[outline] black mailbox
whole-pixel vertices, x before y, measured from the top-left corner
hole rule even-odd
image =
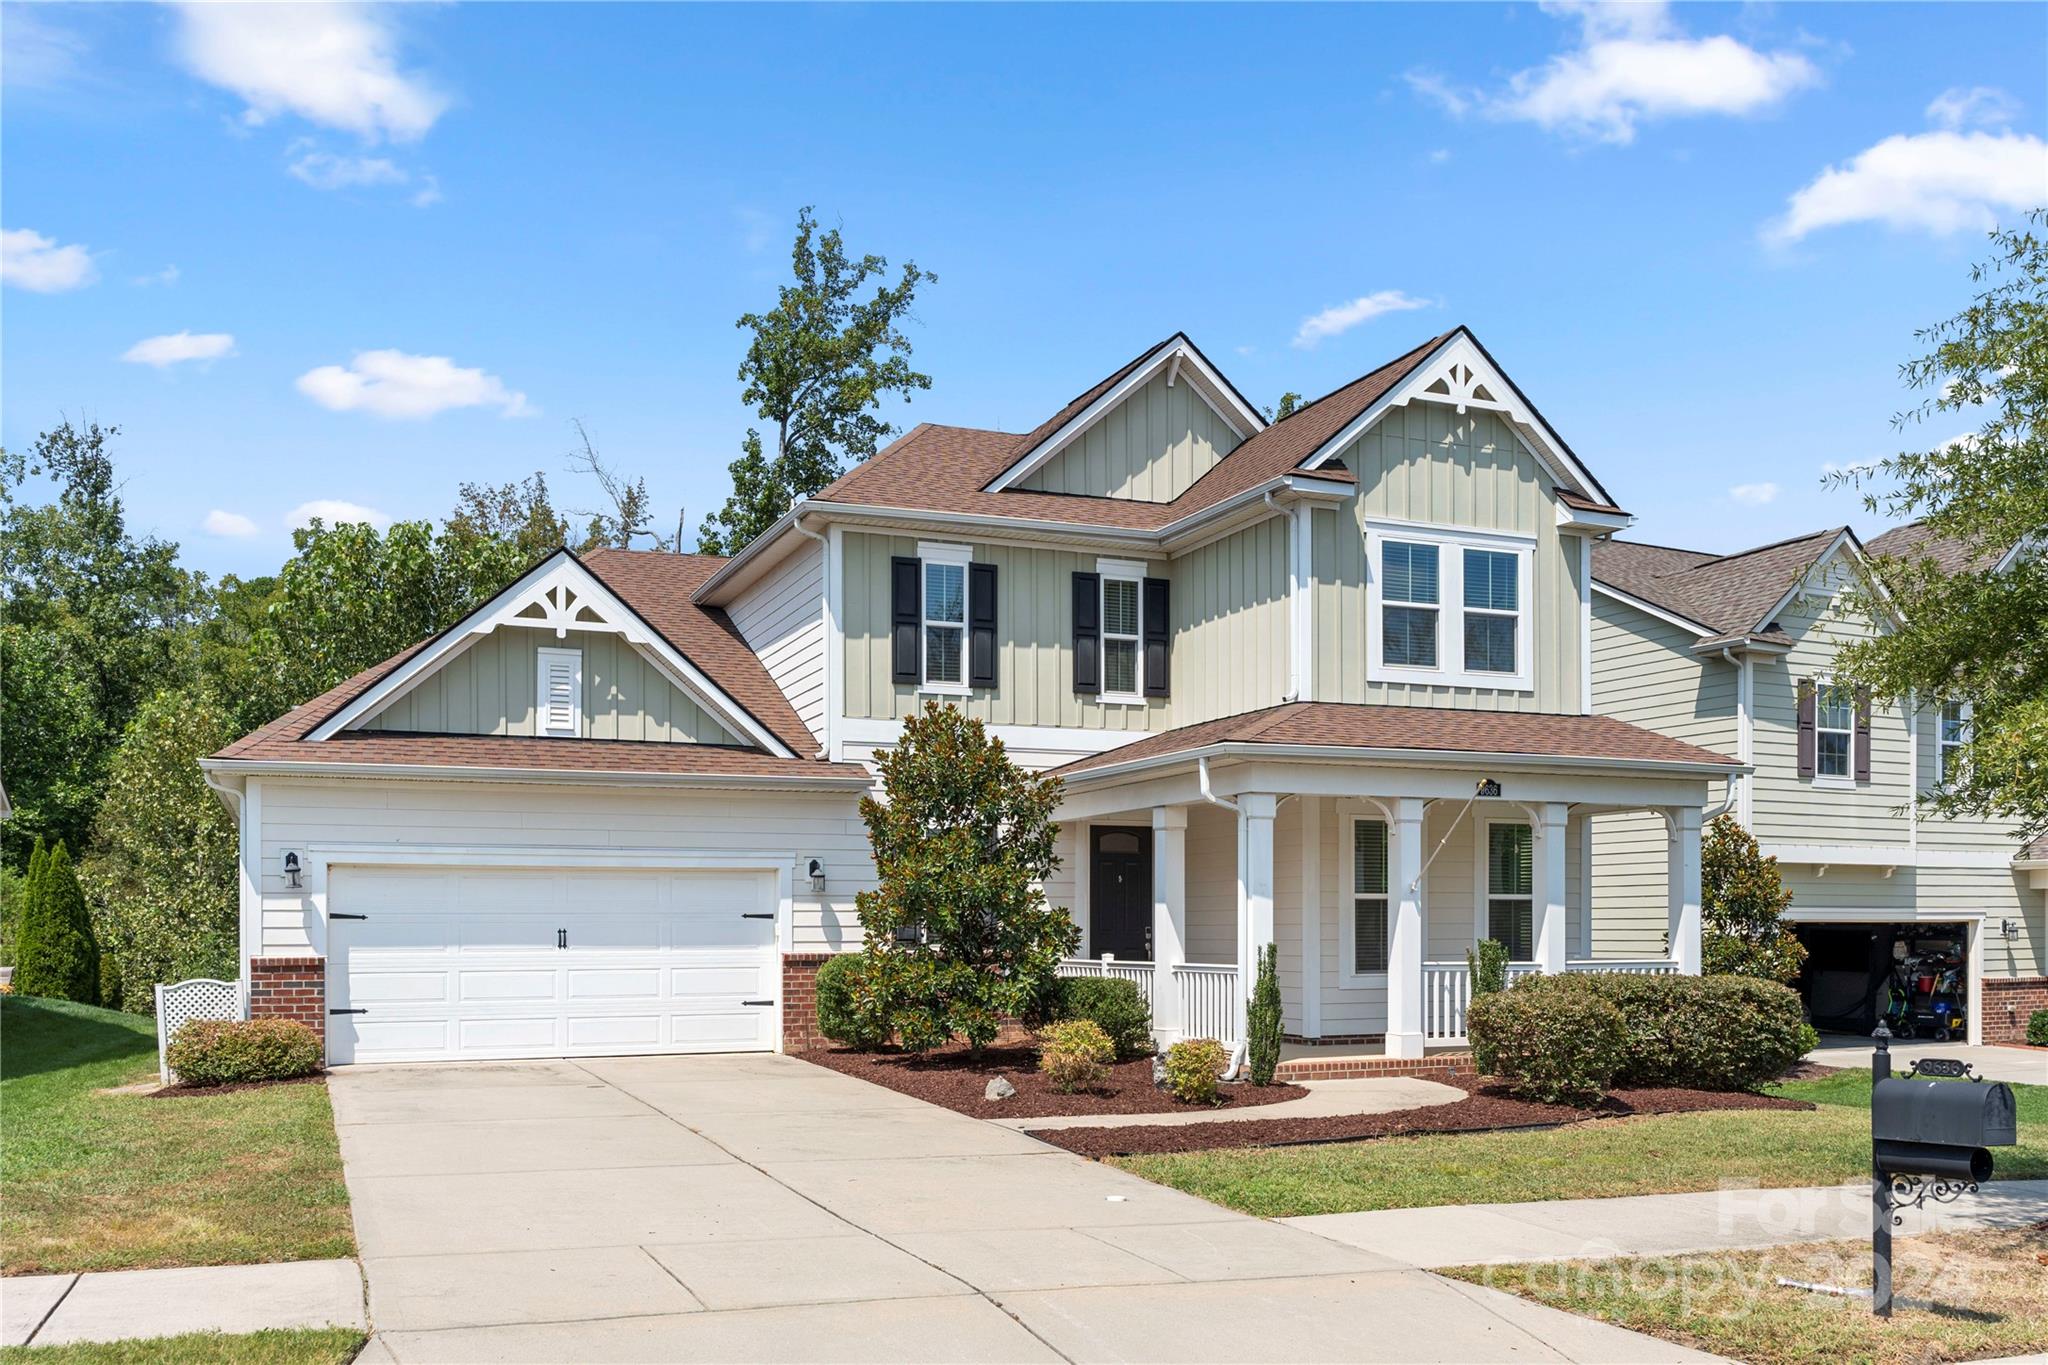
[[[1906,1078],[1884,1078],[1874,1081],[1872,1100],[1872,1129],[1877,1167],[1887,1174],[1980,1182],[1989,1178],[1993,1166],[1987,1147],[2015,1145],[2017,1141],[2016,1109],[2012,1091],[2004,1083],[1925,1079],[1917,1075]]]

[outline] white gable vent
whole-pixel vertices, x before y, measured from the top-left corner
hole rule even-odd
[[[537,734],[546,737],[582,737],[581,693],[582,689],[581,651],[575,649],[539,648],[538,654]]]

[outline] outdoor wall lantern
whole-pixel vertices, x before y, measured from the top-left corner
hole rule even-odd
[[[823,893],[826,888],[826,877],[825,868],[821,859],[815,857],[808,860],[807,873],[810,883],[813,893]]]
[[[283,856],[283,866],[287,889],[294,890],[303,889],[302,880],[302,866],[299,854],[295,851],[286,851]]]

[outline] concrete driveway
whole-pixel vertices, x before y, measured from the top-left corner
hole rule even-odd
[[[745,1056],[342,1069],[330,1081],[377,1336],[364,1361],[1605,1360],[1701,1359],[1671,1346],[1423,1272],[1298,1229],[1241,1216],[985,1123],[790,1058]]]

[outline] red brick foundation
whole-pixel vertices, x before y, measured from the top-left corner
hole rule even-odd
[[[2048,1009],[2048,977],[2030,978],[1982,978],[1979,983],[1983,1041],[1987,1043],[2024,1042],[2029,1017],[2036,1010]]]
[[[326,1012],[324,988],[325,960],[317,957],[271,957],[252,959],[250,963],[250,1014],[251,1018],[274,1017],[291,1019],[305,1024],[324,1040]]]
[[[1471,1054],[1464,1052],[1451,1052],[1415,1059],[1405,1059],[1355,1055],[1336,1055],[1326,1058],[1300,1057],[1282,1061],[1276,1069],[1276,1080],[1291,1082],[1404,1076],[1439,1079],[1476,1074]]]
[[[816,1008],[815,979],[819,968],[832,954],[787,954],[782,957],[782,1045],[784,1051],[793,1053],[826,1046],[827,1041],[819,1031]]]

